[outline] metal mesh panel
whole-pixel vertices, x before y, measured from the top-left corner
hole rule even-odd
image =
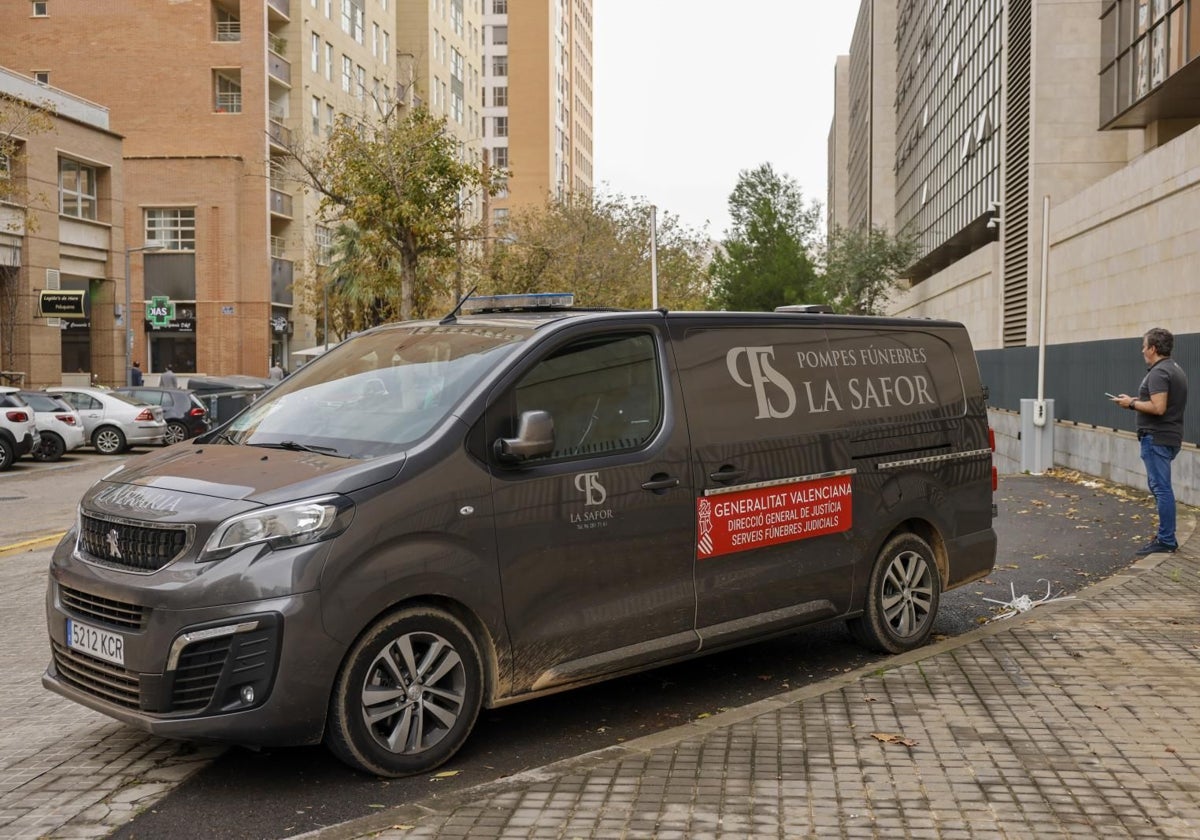
[[[1127,338],[1046,346],[1045,397],[1054,399],[1056,420],[1131,431],[1136,427],[1133,414],[1114,405],[1104,396],[1105,392],[1135,395],[1146,371],[1140,353],[1141,335]],[[976,352],[982,379],[989,390],[989,406],[1019,411],[1021,399],[1037,398],[1037,347],[1020,347]],[[1173,356],[1193,382],[1200,381],[1200,334],[1175,335]],[[1195,404],[1200,398],[1192,396],[1193,405],[1185,413],[1183,438],[1186,443],[1200,443],[1200,411]]]

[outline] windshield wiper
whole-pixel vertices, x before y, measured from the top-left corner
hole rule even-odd
[[[288,440],[275,443],[257,443],[249,444],[250,446],[272,448],[278,448],[293,451],[301,451],[334,456],[335,457],[349,458],[349,455],[340,454],[336,448],[310,445],[291,440]]]
[[[216,437],[216,441],[222,441],[236,446],[241,444],[236,440],[226,431],[221,431]]]

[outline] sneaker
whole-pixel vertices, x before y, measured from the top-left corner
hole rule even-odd
[[[1173,553],[1177,551],[1178,546],[1167,545],[1155,539],[1138,549],[1135,553],[1138,556],[1145,556],[1157,553]]]

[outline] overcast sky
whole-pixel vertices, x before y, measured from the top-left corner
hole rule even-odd
[[[607,192],[644,198],[698,230],[706,226],[710,237],[720,240],[730,224],[726,203],[740,172],[768,162],[800,183],[805,196],[825,204],[827,142],[833,105],[833,74],[836,55],[847,54],[859,3],[848,0],[595,0],[593,7],[593,120],[594,184]]]

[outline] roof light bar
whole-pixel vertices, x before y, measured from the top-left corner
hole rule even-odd
[[[531,293],[529,294],[511,294],[474,296],[463,302],[461,310],[464,313],[519,311],[568,309],[574,305],[574,293]]]

